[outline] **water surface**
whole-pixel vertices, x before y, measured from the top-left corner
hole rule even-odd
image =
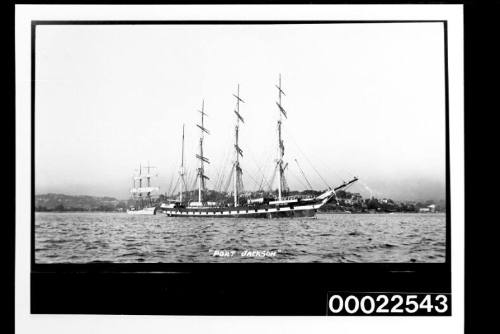
[[[47,213],[37,212],[35,218],[35,263],[79,263],[102,262],[127,263],[236,262],[410,262],[444,262],[446,245],[445,230],[445,214],[318,214],[316,218],[243,219],[166,217],[161,215],[151,216],[136,216],[122,213]],[[254,252],[247,256],[241,256],[244,251]]]

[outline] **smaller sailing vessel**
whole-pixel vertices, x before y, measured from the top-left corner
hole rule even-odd
[[[152,215],[156,214],[157,206],[155,202],[159,191],[158,187],[151,186],[151,178],[154,176],[149,172],[156,167],[150,166],[148,161],[148,165],[144,167],[148,172],[144,175],[142,173],[143,168],[141,164],[138,171],[138,175],[133,176],[133,185],[130,191],[131,195],[134,205],[130,207],[127,211],[128,214],[143,215]],[[144,179],[146,182],[145,187],[143,183]],[[138,187],[135,186],[138,184]]]

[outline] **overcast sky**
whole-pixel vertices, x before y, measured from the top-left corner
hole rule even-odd
[[[298,161],[314,188],[323,189],[327,187],[319,175],[332,187],[356,175],[361,181],[350,190],[372,195],[403,200],[440,199],[445,197],[445,110],[443,28],[441,23],[388,24],[248,25],[147,25],[37,26],[36,45],[36,107],[35,111],[36,193],[54,192],[127,198],[132,175],[141,163],[158,167],[156,184],[165,192],[175,180],[180,162],[182,123],[186,124],[186,166],[190,171],[196,169],[199,131],[195,126],[203,98],[208,116],[205,123],[211,134],[206,136],[204,151],[212,163],[206,167],[209,188],[214,187],[220,173],[228,173],[233,158],[234,114],[236,86],[240,83],[240,95],[245,101],[240,110],[246,122],[240,126],[240,144],[245,154],[241,161],[245,189],[255,189],[263,175],[271,177],[277,152],[276,122],[279,115],[276,105],[278,74],[282,73],[283,103],[289,117],[283,123],[288,182],[291,188],[301,190],[307,187],[294,159]]]

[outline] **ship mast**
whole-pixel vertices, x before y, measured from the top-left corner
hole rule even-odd
[[[208,130],[204,126],[204,116],[207,115],[204,111],[204,99],[202,102],[202,107],[200,111],[201,115],[201,124],[196,124],[200,129],[200,139],[199,141],[200,145],[200,149],[199,154],[196,154],[196,158],[200,159],[200,166],[198,169],[198,176],[197,174],[198,182],[198,202],[202,204],[202,192],[205,191],[205,179],[209,179],[204,173],[204,162],[209,163],[208,158],[204,157],[203,152],[203,147],[204,133],[209,134]]]
[[[284,152],[284,146],[282,138],[282,128],[281,130],[282,122],[282,117],[283,115],[287,118],[286,112],[282,106],[282,95],[285,95],[281,87],[281,75],[280,73],[278,85],[276,87],[278,90],[278,102],[276,102],[279,109],[279,118],[277,123],[278,127],[277,126],[278,134],[278,155],[276,168],[278,169],[279,173],[278,196],[278,200],[282,201],[282,192],[285,190],[286,182],[284,175],[284,171],[286,167],[283,160]]]
[[[181,179],[180,200],[179,200],[182,204],[183,198],[183,192],[186,191],[186,184],[184,176],[185,175],[184,162],[184,129],[185,127],[183,123],[182,140],[182,148],[181,161],[181,165],[179,170],[179,174]]]
[[[244,119],[240,114],[240,102],[244,102],[239,96],[239,83],[237,89],[237,94],[232,94],[236,99],[236,108],[234,112],[236,116],[235,133],[235,142],[234,146],[235,150],[235,160],[233,166],[233,173],[234,177],[233,181],[234,185],[234,192],[233,190],[234,198],[234,207],[238,206],[238,193],[239,189],[242,189],[242,171],[239,160],[240,156],[243,157],[243,153],[238,143],[239,135],[239,122],[244,123]]]
[[[138,179],[139,181],[139,186],[138,190],[137,190],[139,194],[139,199],[141,209],[143,206],[143,201],[141,189],[142,189],[142,164],[140,164]]]
[[[142,164],[140,164],[138,179],[139,179],[139,188],[142,188]]]
[[[150,166],[150,162],[148,160],[148,165],[144,167],[147,169],[146,179],[147,183],[147,187],[145,190],[147,196],[148,204],[150,205],[152,204],[151,193],[152,190],[151,185],[151,181],[150,183],[151,178],[150,169],[153,168],[157,168],[153,166]],[[142,192],[142,189],[141,190]]]
[[[150,180],[151,178],[150,169],[153,168],[157,168],[153,166],[150,166],[150,164],[148,160],[148,165],[144,167],[147,169],[146,181],[147,179],[147,188],[150,188],[151,186]]]

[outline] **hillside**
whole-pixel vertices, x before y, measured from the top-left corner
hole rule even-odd
[[[126,208],[127,205],[125,201],[120,201],[112,197],[97,197],[84,195],[76,196],[50,193],[48,194],[43,194],[35,195],[35,207],[36,211],[68,211],[66,210],[75,211],[114,211],[120,208]]]

